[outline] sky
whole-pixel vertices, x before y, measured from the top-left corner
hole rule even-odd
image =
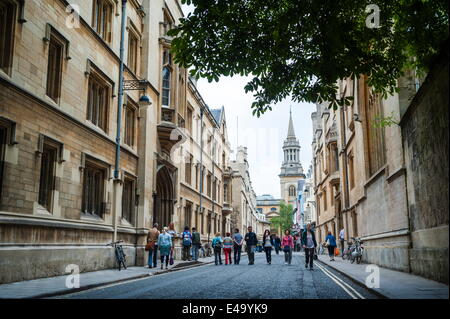
[[[219,82],[209,82],[205,79],[199,79],[197,85],[199,91],[208,106],[212,109],[225,107],[225,113],[228,137],[233,152],[230,159],[234,161],[236,154],[236,145],[247,146],[250,175],[253,188],[257,195],[270,194],[276,198],[280,198],[280,184],[278,175],[280,171],[283,158],[282,148],[283,142],[287,135],[290,107],[292,112],[295,134],[300,143],[300,159],[305,175],[311,163],[312,157],[312,149],[311,145],[313,134],[312,128],[311,113],[315,111],[315,105],[307,103],[297,103],[287,99],[275,105],[272,111],[268,111],[259,118],[252,115],[251,105],[254,99],[251,93],[246,94],[243,87],[252,78],[248,77],[233,76],[235,77],[221,77]],[[183,5],[183,9],[186,15],[193,8]]]

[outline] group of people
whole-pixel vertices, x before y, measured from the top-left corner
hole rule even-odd
[[[299,251],[297,245],[301,245],[305,252],[305,268],[313,269],[313,261],[317,244],[314,231],[311,228],[311,224],[307,224],[306,229],[298,236],[292,236],[290,230],[286,229],[282,238],[271,234],[269,230],[265,231],[263,237],[263,247],[266,257],[267,264],[272,264],[272,249],[275,249],[277,256],[280,250],[284,251],[285,264],[290,265],[292,261],[292,251]],[[251,226],[249,226],[245,235],[240,234],[239,229],[235,229],[234,234],[227,232],[223,239],[217,232],[211,243],[214,253],[216,265],[222,265],[222,248],[225,256],[225,265],[232,264],[239,264],[240,261],[243,243],[245,242],[249,261],[249,265],[254,265],[256,247],[258,243],[257,236],[253,231]],[[174,228],[174,224],[170,223],[168,227],[163,227],[161,234],[158,229],[159,224],[155,223],[152,229],[148,232],[146,249],[149,253],[148,260],[148,268],[157,267],[157,252],[160,251],[161,265],[161,270],[165,264],[167,270],[169,264],[173,263],[174,242],[173,238],[178,235]],[[197,261],[199,257],[199,251],[202,247],[200,233],[193,226],[192,233],[187,225],[181,235],[182,253],[182,260],[191,260],[191,255],[193,260]],[[334,261],[335,249],[337,246],[335,237],[329,231],[325,239],[331,261]],[[339,235],[342,244],[344,235],[342,230]],[[233,262],[231,256],[232,250],[234,253]]]

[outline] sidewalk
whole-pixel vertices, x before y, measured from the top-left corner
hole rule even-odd
[[[81,287],[77,288],[66,288],[67,275],[12,283],[0,285],[0,299],[41,298],[75,292],[109,284],[156,275],[163,273],[214,263],[214,256],[211,257],[199,258],[198,262],[192,261],[183,261],[175,260],[174,265],[170,266],[168,270],[161,270],[159,261],[157,268],[137,267],[129,267],[125,270],[110,269],[91,272],[81,273],[79,281]]]
[[[418,276],[399,271],[392,270],[385,268],[379,267],[380,273],[380,288],[368,288],[376,293],[380,294],[387,298],[396,299],[449,299],[449,287],[447,285]],[[370,271],[366,272],[366,268],[369,264],[351,264],[350,261],[344,260],[340,257],[335,257],[335,261],[329,261],[329,257],[325,255],[318,255],[320,261],[353,280],[365,286],[366,278],[370,275]]]

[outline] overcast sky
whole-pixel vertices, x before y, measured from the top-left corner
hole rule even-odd
[[[283,158],[282,147],[283,142],[287,135],[290,105],[292,108],[292,112],[296,137],[298,138],[301,146],[300,157],[304,172],[306,174],[312,159],[312,151],[311,147],[312,137],[312,127],[311,114],[315,109],[314,104],[300,103],[295,103],[288,99],[275,105],[272,111],[268,111],[259,118],[252,115],[251,104],[254,99],[251,93],[245,94],[244,87],[250,78],[236,76],[232,77],[222,77],[219,82],[208,83],[207,79],[200,79],[197,86],[203,98],[210,108],[219,108],[224,105],[228,131],[228,136],[233,152],[230,159],[235,159],[236,149],[237,144],[247,147],[251,178],[253,187],[257,195],[270,194],[277,198],[280,198],[280,185],[278,176]],[[189,11],[188,6],[183,6],[186,15]]]

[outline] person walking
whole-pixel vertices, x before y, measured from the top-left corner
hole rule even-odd
[[[231,252],[233,247],[233,240],[230,236],[232,235],[228,232],[227,231],[226,236],[223,240],[223,249],[225,257],[225,265],[228,265],[228,260],[230,265],[232,264],[231,256]]]
[[[263,245],[266,256],[266,260],[269,265],[271,264],[271,255],[272,249],[274,246],[275,245],[273,237],[271,235],[269,230],[265,230],[263,237]]]
[[[178,237],[178,234],[175,229],[174,224],[172,221],[169,225],[167,233],[172,236],[172,248],[170,252],[170,259],[169,261],[172,266],[173,263],[173,256],[175,248],[175,243],[174,238]]]
[[[305,268],[308,268],[308,263],[310,268],[308,269],[313,270],[313,261],[314,257],[315,249],[317,246],[317,244],[314,231],[311,229],[311,225],[312,224],[308,223],[305,230],[303,231],[301,240],[305,251]]]
[[[194,260],[197,261],[199,257],[199,250],[201,246],[201,238],[200,234],[196,229],[194,226],[192,229],[192,235],[193,257]]]
[[[328,233],[328,234],[325,239],[326,241],[330,259],[330,261],[334,261],[335,252],[336,244],[336,240],[334,236],[332,234],[330,230]]]
[[[149,232],[147,236],[147,247],[149,252],[148,261],[148,268],[157,267],[157,241],[160,234],[158,230],[158,226],[160,226],[156,223],[154,223],[153,227]]]
[[[255,253],[256,246],[258,242],[256,234],[252,231],[252,226],[248,226],[248,231],[245,237],[247,252],[249,260],[249,265],[254,265],[254,261]]]
[[[292,259],[292,251],[294,247],[294,242],[293,238],[290,234],[290,230],[286,229],[285,232],[285,236],[283,236],[282,241],[282,245],[285,256],[285,264],[289,264],[290,266]]]
[[[234,264],[237,265],[240,263],[241,254],[243,242],[243,237],[240,233],[238,228],[236,228],[232,238],[233,240],[234,261]]]
[[[190,231],[189,230],[189,226],[185,226],[184,230],[182,234],[182,260],[186,261],[186,260],[190,261],[191,260],[190,251],[192,244],[192,235]]]
[[[222,265],[221,254],[221,249],[223,245],[223,241],[221,237],[219,232],[218,231],[212,241],[212,246],[214,251],[215,261],[215,265],[219,265],[218,264]]]
[[[339,238],[341,246],[341,256],[345,255],[344,254],[345,244],[345,231],[343,227],[340,231],[339,236]]]
[[[169,259],[170,253],[172,249],[172,237],[168,232],[168,227],[164,227],[162,233],[158,236],[158,240],[157,244],[159,248],[160,252],[161,262],[161,269],[163,269],[164,262],[165,260],[165,269],[168,269]]]
[[[275,237],[275,250],[277,255],[279,255],[279,252],[281,248],[281,240],[279,236],[277,234]]]

